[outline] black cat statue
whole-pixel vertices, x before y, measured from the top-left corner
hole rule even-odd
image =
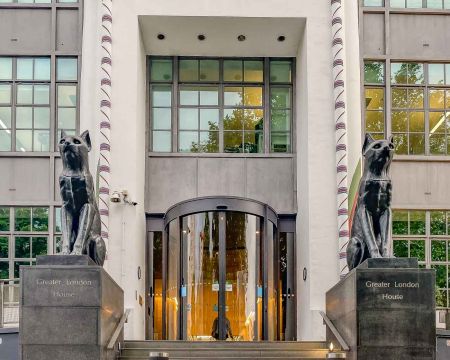
[[[59,143],[59,150],[61,155],[63,166],[63,170],[59,178],[60,191],[63,204],[61,213],[62,221],[62,254],[66,255],[70,254],[75,255],[89,255],[96,264],[103,266],[106,254],[106,250],[105,243],[101,236],[101,226],[99,210],[96,202],[92,175],[90,174],[88,162],[88,153],[91,149],[91,143],[88,130],[84,132],[79,136],[71,136],[62,131]]]
[[[366,134],[362,151],[364,158],[364,168],[362,177],[359,184],[359,192],[356,207],[353,213],[350,240],[347,249],[347,263],[350,270],[356,267],[368,258],[393,257],[389,253],[391,238],[391,208],[390,210],[392,186],[389,171],[394,152],[394,146],[392,137],[387,140],[374,140],[370,134]]]

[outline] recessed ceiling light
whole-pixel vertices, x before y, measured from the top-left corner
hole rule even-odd
[[[286,40],[286,37],[283,35],[279,35],[281,36],[278,36],[277,40],[280,42],[282,42]]]
[[[158,39],[160,40],[164,40],[165,39],[165,35],[161,33],[160,32],[157,36]]]
[[[237,40],[241,42],[246,40],[246,36],[242,34],[240,35],[238,35]]]
[[[204,41],[206,38],[207,37],[203,34],[199,34],[197,37],[199,41]]]

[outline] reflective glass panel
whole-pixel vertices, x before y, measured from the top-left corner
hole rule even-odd
[[[17,79],[20,80],[32,80],[33,78],[33,59],[29,58],[18,58],[17,61]]]
[[[445,103],[445,90],[440,90],[432,89],[434,90],[429,90],[429,105],[430,109],[444,109]]]
[[[200,129],[203,130],[219,130],[219,109],[200,109]]]
[[[430,214],[430,231],[431,235],[446,235],[446,212],[444,211],[431,211]]]
[[[243,129],[244,114],[243,110],[239,109],[225,109],[224,112],[224,117],[223,122],[224,126],[224,130],[238,130]]]
[[[223,64],[224,68],[224,81],[243,81],[243,61],[241,60],[224,60]]]
[[[384,63],[380,62],[366,61],[364,64],[364,81],[367,83],[378,84],[380,84],[384,83]]]
[[[278,152],[283,153],[292,151],[291,150],[290,137],[290,133],[289,133],[272,132],[271,137],[271,152]]]
[[[185,108],[180,108],[179,111],[179,126],[180,130],[194,130],[198,129],[199,125],[199,110],[197,109]]]
[[[432,85],[440,84],[444,84],[445,82],[445,69],[444,64],[428,64],[429,80],[429,84],[434,84]]]
[[[408,235],[408,211],[404,211],[397,210],[393,211],[393,222],[392,226],[394,235]]]
[[[34,104],[35,104],[42,105],[40,104],[46,105],[50,103],[50,86],[48,85],[34,85]],[[75,97],[76,99],[76,94]]]
[[[292,71],[291,66],[292,66],[290,61],[277,61],[273,60],[271,61],[270,62],[270,82],[275,83],[290,83],[292,80]]]
[[[366,111],[365,117],[366,123],[366,131],[372,133],[383,132],[384,134],[384,112],[382,111]],[[394,126],[394,120],[392,120],[392,131],[397,131]],[[407,126],[407,121],[406,124]]]
[[[404,0],[390,0],[390,6],[396,8],[405,8],[406,6],[406,1]]]
[[[16,133],[16,151],[20,151],[24,152],[27,151],[31,151],[33,150],[32,146],[33,138],[33,131],[31,130],[17,130]]]
[[[36,256],[42,255],[46,255],[47,253],[47,246],[48,238],[46,237],[33,237],[32,240],[32,252],[31,256],[32,258],[36,258]]]
[[[244,105],[247,106],[251,106],[258,107],[262,106],[262,96],[263,92],[262,87],[245,87],[244,90]]]
[[[217,60],[200,60],[200,81],[219,81],[219,61]]]
[[[6,207],[0,207],[0,231],[9,231],[10,229],[10,208]]]
[[[244,63],[244,82],[263,82],[264,79],[263,74],[263,61],[261,60],[257,60],[253,61],[249,60],[245,60]]]
[[[33,127],[33,108],[31,107],[17,107],[16,110],[16,127],[20,129],[28,129]]]
[[[199,151],[198,146],[198,132],[194,131],[180,131],[179,134],[179,151],[182,152],[197,152]]]
[[[77,103],[77,86],[75,85],[58,85],[58,106],[63,106],[76,107]]]
[[[58,128],[61,129],[75,129],[76,127],[76,108],[58,108]]]
[[[10,104],[11,102],[11,85],[1,84],[0,87],[0,104]]]
[[[4,130],[0,129],[0,151],[11,151],[11,131],[9,130]]]
[[[15,208],[15,231],[31,231],[31,208]]]
[[[11,128],[11,107],[0,107],[0,129],[6,129]]]
[[[32,104],[33,102],[33,85],[17,85],[17,103],[22,104]]]
[[[434,261],[445,261],[447,260],[447,256],[446,241],[444,240],[432,240],[431,243],[431,260]]]
[[[4,236],[0,236],[0,258],[8,258],[9,254],[9,238]]]
[[[179,80],[183,82],[194,81],[198,81],[199,79],[199,61],[197,60],[190,60],[184,59],[179,61]]]
[[[418,259],[418,261],[425,261],[425,241],[423,240],[412,240],[414,241],[410,241],[410,253],[409,257],[414,257]]]
[[[44,207],[40,207],[38,208],[33,208],[32,211],[32,231],[36,231],[39,232],[44,231],[48,231],[48,226],[49,208]]]
[[[30,244],[31,240],[31,237],[15,237],[15,251],[14,256],[17,258],[30,258],[31,252],[31,248]]]
[[[11,80],[12,78],[12,58],[2,57],[0,57],[0,80]]]
[[[152,106],[163,107],[170,107],[172,103],[172,87],[169,85],[156,85],[152,86]]]
[[[425,221],[426,215],[425,211],[410,211],[409,216],[410,214],[410,235],[425,235]]]
[[[153,145],[153,151],[158,152],[170,152],[171,150],[171,143],[172,133],[169,131],[153,131],[152,143]]]
[[[409,115],[409,131],[412,132],[424,132],[425,130],[425,124],[424,113],[422,112],[410,112]]]
[[[219,132],[217,131],[201,131],[200,134],[199,152],[210,152],[210,153],[219,151]]]
[[[224,134],[224,152],[229,153],[241,153],[243,150],[243,132],[241,131],[225,131]]]
[[[427,0],[427,8],[441,9],[443,8],[443,4],[442,0]]]
[[[290,129],[290,123],[291,121],[290,110],[272,110],[271,115],[271,130],[276,131],[289,131]]]
[[[407,0],[407,7],[410,8],[422,8],[423,2],[422,4],[422,0]]]
[[[241,87],[225,87],[224,90],[224,105],[227,106],[238,106],[243,104],[243,88]]]
[[[34,59],[34,80],[38,80],[49,81],[50,79],[50,59],[48,58],[38,58]]]
[[[57,61],[57,80],[60,81],[73,81],[77,80],[78,76],[78,72],[77,59],[75,58],[58,58]]]
[[[408,240],[395,240],[393,243],[393,252],[395,257],[409,257],[408,246]]]
[[[365,88],[365,93],[366,109],[369,110],[382,110],[384,107],[384,89],[368,88],[366,90]]]
[[[152,59],[151,62],[151,80],[154,81],[172,81],[172,60],[170,59]]]
[[[171,128],[171,108],[154,108],[152,109],[153,129],[158,130],[170,130]]]
[[[178,326],[180,299],[179,300],[180,291],[179,284],[181,283],[179,278],[180,268],[180,225],[178,220],[173,220],[169,225],[168,248],[167,261],[168,259],[167,283],[166,304],[166,320],[167,318],[166,335],[168,340],[178,340]]]

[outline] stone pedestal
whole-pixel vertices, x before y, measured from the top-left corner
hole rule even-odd
[[[86,256],[58,256],[38,257],[36,266],[22,266],[20,270],[21,286],[20,309],[20,351],[22,360],[106,360],[115,359],[114,351],[107,351],[107,345],[123,314],[124,308],[123,291],[101,267],[97,266]]]
[[[435,271],[428,269],[418,269],[417,259],[369,259],[357,268],[352,270],[347,276],[326,293],[326,313],[351,348],[346,359],[359,360],[384,360],[388,359],[403,360],[434,360],[436,355],[435,298]],[[337,342],[328,328],[327,330],[327,341]]]

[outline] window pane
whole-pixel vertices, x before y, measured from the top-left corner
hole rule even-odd
[[[19,258],[29,258],[31,254],[30,243],[31,238],[29,237],[15,237],[15,252],[14,257]]]
[[[393,88],[392,91],[392,108],[407,108],[408,103],[407,94],[407,89]]]
[[[151,62],[151,80],[154,81],[172,81],[172,60],[170,59],[152,59]]]
[[[47,253],[47,241],[48,243],[47,237],[33,237],[32,240],[32,258],[36,258],[36,256],[42,255],[46,255]]]
[[[39,129],[49,129],[50,127],[50,108],[44,107],[38,107],[34,108],[34,128]]]
[[[444,82],[448,85],[450,85],[450,64],[446,64],[445,66],[445,70],[446,76],[445,74],[446,82]],[[450,0],[447,1],[449,1],[449,5],[448,9],[450,9]]]
[[[241,130],[240,132],[234,131],[228,131],[224,132],[224,152],[229,153],[241,153],[243,150],[242,146],[243,142],[243,133]]]
[[[153,108],[152,111],[153,129],[158,130],[170,130],[171,128],[171,108]]]
[[[200,81],[219,81],[219,61],[217,60],[200,60]]]
[[[18,58],[17,61],[17,79],[20,80],[32,80],[33,78],[33,59],[29,58]]]
[[[445,155],[447,150],[446,140],[446,136],[442,134],[430,134],[429,143],[430,150],[430,154],[435,155]]]
[[[271,117],[271,130],[274,131],[289,131],[290,129],[290,110],[272,110]]]
[[[17,107],[16,110],[16,127],[19,129],[31,129],[33,126],[33,108],[31,107]]]
[[[366,109],[371,110],[382,110],[384,107],[384,89],[380,89],[366,88],[365,93]]]
[[[446,127],[445,120],[445,113],[443,112],[430,112],[429,116],[430,120],[430,134],[440,133],[445,134]]]
[[[410,134],[409,154],[414,155],[423,155],[425,152],[425,136],[421,134]]]
[[[219,102],[218,97],[219,99],[219,95],[218,88],[216,87],[205,87],[201,89],[200,94],[200,105],[205,106],[217,106]]]
[[[434,90],[429,90],[429,107],[432,109],[444,109],[445,103],[445,90],[436,90],[432,89]]]
[[[34,88],[34,104],[49,104],[50,98],[50,87],[47,85],[35,85]]]
[[[391,63],[391,82],[394,84],[407,84],[407,64],[405,63]],[[391,7],[392,5],[392,0],[391,1]]]
[[[423,84],[424,82],[424,75],[423,64],[415,63],[408,63],[408,84]]]
[[[181,108],[179,111],[179,126],[181,130],[197,130],[199,126],[199,110],[195,109]]]
[[[239,130],[243,129],[243,120],[244,114],[243,110],[237,109],[225,109],[224,112],[224,117],[223,122],[224,130]]]
[[[35,59],[34,60],[34,79],[37,80],[50,80],[50,59],[48,58],[37,58]]]
[[[200,109],[200,129],[203,130],[219,130],[219,109]]]
[[[186,131],[180,131],[179,134],[179,151],[182,152],[198,152],[198,132]]]
[[[254,107],[262,106],[262,93],[263,95],[262,87],[245,87],[244,90],[244,105],[249,106],[256,106]]]
[[[61,209],[60,207],[56,207],[54,211],[55,211],[55,223],[54,221],[55,228],[55,232],[57,233],[61,233],[62,231],[62,224],[61,213]]]
[[[15,231],[31,231],[31,208],[15,208]]]
[[[372,133],[382,133],[383,137],[384,135],[384,112],[382,111],[366,111],[365,117],[366,127],[366,132]]]
[[[364,6],[376,6],[380,7],[384,6],[383,0],[364,0]]]
[[[425,235],[425,211],[410,211],[410,235]]]
[[[199,65],[198,60],[180,60],[179,63],[179,80],[183,82],[192,81],[198,81],[199,79]]]
[[[10,213],[10,209],[7,207],[0,207],[0,231],[9,231],[10,229],[10,217],[9,219]]]
[[[32,130],[17,130],[16,133],[16,151],[24,151],[22,152],[28,151],[32,151]]]
[[[157,86],[153,86],[152,89],[152,106],[154,106],[171,107],[172,99],[171,100],[172,95],[171,86],[159,85]]]
[[[224,81],[243,81],[243,68],[242,60],[224,60],[223,64],[224,68]]]
[[[0,85],[0,104],[10,104],[11,102],[11,85]]]
[[[408,211],[399,211],[395,210],[397,211],[393,211],[393,234],[396,235],[407,235],[408,233]]]
[[[410,112],[409,117],[409,131],[412,132],[424,132],[425,128],[424,112]]]
[[[423,240],[412,240],[414,241],[410,241],[410,257],[415,258],[416,258],[420,261],[425,261],[425,241]]]
[[[392,114],[391,118],[392,124],[392,131],[395,132],[404,132],[408,131],[408,119],[407,112],[401,111],[393,111]]]
[[[17,107],[16,110],[16,127],[20,129],[29,129],[33,127],[33,108],[31,107]]]
[[[422,0],[407,0],[407,7],[410,8],[422,8]]]
[[[11,80],[12,78],[12,58],[0,57],[0,80]]]
[[[9,279],[9,263],[7,262],[0,262],[0,279]]]
[[[224,105],[227,106],[238,106],[243,104],[243,88],[241,87],[225,87],[224,90]]]
[[[292,79],[291,78],[291,62],[289,61],[271,61],[270,64],[270,81],[274,83],[290,83]]]
[[[384,63],[382,62],[376,62],[368,61],[364,63],[364,81],[367,83],[373,83],[380,84],[384,83]]]
[[[422,89],[409,89],[408,92],[409,107],[415,109],[423,109],[424,107],[424,93]]]
[[[76,127],[76,108],[58,108],[58,129],[73,129],[73,131]]]
[[[170,131],[153,131],[153,139],[152,137],[153,151],[156,152],[170,152],[171,150],[171,135],[172,135]]]
[[[436,286],[439,288],[446,288],[447,286],[447,269],[446,265],[432,265],[431,268],[436,270]]]
[[[444,9],[450,9],[450,0],[444,0]]]
[[[20,266],[28,266],[30,265],[30,261],[21,261],[19,262],[14,262],[14,278],[19,278],[20,272]]]
[[[0,151],[11,151],[11,131],[9,130],[1,130],[0,128]]]
[[[75,58],[58,58],[57,61],[57,80],[62,81],[60,80],[69,81],[76,81],[78,77],[78,72],[77,59]]]
[[[199,151],[202,152],[206,152],[211,153],[220,151],[219,150],[219,133],[216,131],[211,131],[209,132],[200,132],[200,144]]]
[[[263,130],[263,110],[244,110],[244,129],[247,130]]]
[[[441,8],[443,8],[442,4],[443,6],[442,0],[427,0],[427,8],[443,9]]]
[[[0,107],[0,129],[7,129],[11,128],[11,107]]]
[[[275,109],[289,109],[291,106],[291,93],[290,88],[271,88],[271,107]]]
[[[62,236],[55,236],[54,239],[54,254],[56,254],[61,253],[62,249]]]
[[[244,150],[243,148],[244,153],[259,153],[263,152],[263,132],[259,131],[246,131],[244,134]]]
[[[408,241],[406,240],[395,240],[393,243],[393,252],[395,257],[409,257],[408,250]]]
[[[289,152],[291,151],[290,140],[290,133],[283,133],[273,132],[271,135],[271,152],[276,153],[284,153]]]
[[[32,104],[33,100],[33,86],[31,85],[18,85],[17,88],[17,103],[22,104]]]
[[[447,307],[447,290],[442,290],[436,289],[436,307]]]
[[[0,258],[8,258],[9,254],[9,239],[8,237],[0,236]]]
[[[434,261],[446,261],[447,259],[446,255],[447,257],[446,241],[444,240],[432,240],[431,243],[431,260]]]
[[[34,133],[33,151],[49,151],[49,145],[50,137],[49,130],[35,130]]]
[[[393,137],[394,138],[395,152],[397,154],[408,154],[408,139],[407,134],[394,134]]]
[[[194,106],[199,104],[199,91],[198,93],[199,88],[197,87],[185,86],[181,86],[180,89],[180,105],[184,106],[188,105],[189,106],[190,105]]]
[[[77,103],[77,86],[75,85],[58,85],[58,106],[63,106],[76,107]]]
[[[432,211],[430,212],[431,220],[430,229],[431,235],[446,235],[446,213],[443,211]]]
[[[253,61],[245,60],[244,63],[244,82],[263,82],[264,78],[263,77],[263,61]]]
[[[430,64],[428,65],[429,75],[429,83],[432,84],[443,84],[445,83],[444,78],[444,69],[444,64]]]

